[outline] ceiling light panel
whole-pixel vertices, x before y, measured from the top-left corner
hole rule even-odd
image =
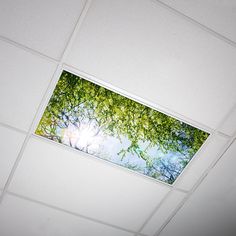
[[[39,123],[35,133],[41,136],[70,147],[132,170],[172,185],[176,179],[202,145],[207,138],[209,134],[185,123],[125,97],[103,87],[86,80],[67,71],[63,71],[49,102]]]

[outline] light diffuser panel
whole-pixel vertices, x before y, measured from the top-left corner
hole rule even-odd
[[[206,139],[209,134],[174,118],[139,103],[66,71],[63,71],[39,124],[36,131],[36,134],[63,144],[124,167],[156,179],[160,180],[169,184],[173,183]]]

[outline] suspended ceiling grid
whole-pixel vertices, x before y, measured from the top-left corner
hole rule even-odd
[[[1,70],[0,87],[0,128],[1,132],[0,179],[1,198],[0,211],[0,235],[119,235],[148,236],[191,235],[235,235],[236,205],[236,175],[234,170],[236,150],[235,138],[236,134],[236,50],[236,3],[232,1],[176,1],[114,0],[70,1],[26,1],[0,1],[0,66]],[[63,68],[67,70],[104,86],[211,133],[210,137],[173,186],[169,186],[63,146],[57,144],[34,135],[34,131]]]

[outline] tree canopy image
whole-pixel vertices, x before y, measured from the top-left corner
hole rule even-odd
[[[63,71],[50,100],[39,123],[35,133],[39,135],[63,144],[122,166],[167,183],[172,184],[207,138],[209,134],[176,119],[95,84],[68,72]]]

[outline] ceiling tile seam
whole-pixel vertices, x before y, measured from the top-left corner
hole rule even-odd
[[[185,194],[189,192],[188,190],[185,190],[178,187],[175,187],[175,183],[172,188],[174,190],[182,193],[186,193]]]
[[[71,44],[75,37],[87,12],[89,7],[91,3],[91,0],[87,0],[81,14],[80,15],[75,27],[73,33],[68,41],[60,61],[57,65],[56,69],[52,76],[51,81],[50,81],[38,107],[30,126],[20,150],[14,163],[6,182],[4,186],[4,188],[0,197],[0,204],[1,204],[13,178],[16,170],[23,156],[23,154],[30,138],[32,133],[34,132],[42,110],[49,93],[50,93],[52,85],[58,78],[57,72],[61,71],[61,67],[66,54],[69,49],[69,45]],[[26,49],[32,52],[29,48],[25,47],[23,48]],[[6,40],[12,43],[13,45],[13,42],[9,40],[5,39]],[[17,44],[19,48],[21,44]],[[41,55],[40,53],[37,55]]]
[[[220,131],[224,125],[230,117],[236,110],[236,101],[229,110],[228,112],[222,119],[218,126],[219,127],[218,129],[218,133],[221,134],[225,135],[229,137],[233,137],[236,136],[236,130],[234,131],[232,135],[228,135],[221,131]]]
[[[19,194],[9,191],[7,191],[6,194],[16,197],[20,199],[34,203],[48,208],[53,209],[60,212],[71,215],[93,222],[104,225],[110,227],[120,230],[130,233],[136,234],[137,232],[120,226],[108,223],[109,222],[102,221],[95,218],[89,217],[75,212],[58,207],[41,201]],[[139,233],[140,236],[148,236],[146,235],[141,233],[141,234]]]
[[[81,70],[80,69],[66,63],[63,63],[62,68],[63,66],[63,69],[73,74],[80,76],[93,83],[97,84],[101,86],[124,96],[128,98],[151,108],[159,112],[161,112],[167,115],[193,126],[211,134],[215,132],[217,130],[192,119],[183,115],[156,102],[151,101],[147,99],[143,98],[138,95],[134,93],[129,92],[122,88],[106,82],[97,76],[94,75],[88,72]]]
[[[167,218],[160,228],[158,229],[157,230],[154,234],[153,236],[159,236],[163,230],[168,224],[177,213],[182,207],[186,202],[188,198],[188,195],[186,195],[177,205],[176,207]]]
[[[162,199],[156,206],[154,209],[149,215],[141,226],[138,231],[138,233],[142,233],[141,232],[151,219],[153,217],[163,204],[163,203],[167,201],[168,197],[171,195],[174,190],[173,187]],[[134,235],[137,236],[138,236],[138,234]]]
[[[160,236],[161,234],[161,233],[174,217],[187,202],[191,197],[192,195],[197,189],[200,185],[210,173],[215,166],[220,160],[232,144],[234,142],[235,138],[232,138],[228,140],[228,141],[222,149],[217,156],[218,156],[212,164],[206,169],[202,175],[195,184],[183,200],[178,206],[175,210],[163,224],[157,231],[154,235],[155,236]]]
[[[224,125],[225,119],[226,121],[228,117],[233,113],[236,108],[236,102],[234,102],[234,103],[227,113],[222,119],[219,123],[218,127],[219,129]]]
[[[22,134],[27,135],[27,131],[22,130],[18,128],[12,126],[4,123],[2,122],[0,122],[0,127],[3,127],[17,132]]]
[[[65,60],[65,59],[70,51],[71,48],[76,38],[79,33],[80,29],[89,10],[91,6],[93,0],[86,0],[83,8],[80,15],[72,32],[66,46],[64,50],[60,61],[62,65]]]
[[[37,56],[48,61],[56,64],[60,61],[47,55],[42,53],[41,52],[26,46],[10,39],[0,35],[0,41],[1,41],[16,47],[19,49],[24,50],[24,51],[29,53],[35,56]]]
[[[190,23],[191,23],[197,27],[201,29],[207,33],[222,41],[235,48],[236,48],[236,42],[235,42],[232,40],[214,30],[201,23],[186,15],[180,11],[164,3],[159,0],[150,0],[154,2],[155,2],[159,5],[173,13],[178,16],[184,19]]]
[[[220,136],[228,139],[233,137],[233,135],[231,136],[224,133],[220,131],[216,131],[216,133]]]
[[[236,131],[235,134],[233,136],[234,139],[236,139]]]
[[[211,170],[215,168],[215,167],[223,156],[234,142],[236,139],[236,137],[232,137],[229,142],[231,143],[228,145],[227,146],[222,154],[221,154],[220,158],[217,159],[210,168],[207,174],[208,175]]]
[[[74,149],[69,146],[65,145],[43,137],[32,132],[31,137],[53,146],[63,149],[67,151],[75,154],[78,155],[78,158],[82,158],[92,160],[90,161],[95,161],[99,163],[104,163],[116,169],[122,170],[123,171],[127,173],[127,172],[133,175],[143,179],[146,181],[151,181],[155,184],[164,186],[170,190],[173,188],[174,190],[178,189],[173,187],[175,186],[169,184],[153,178],[142,174],[133,170],[127,168],[116,164],[110,161],[100,158],[88,153],[75,149]],[[181,189],[179,189],[176,191],[180,191],[186,193],[186,191]]]

